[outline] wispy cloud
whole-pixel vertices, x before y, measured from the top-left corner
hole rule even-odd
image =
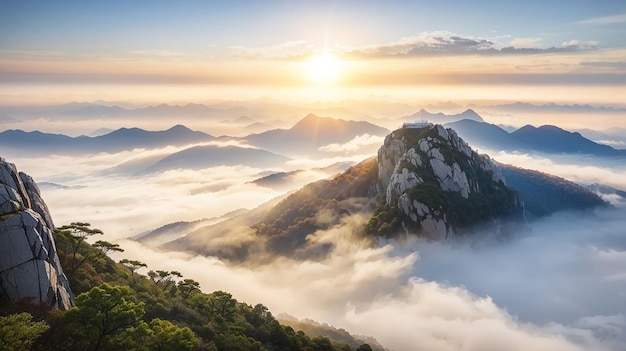
[[[304,40],[297,40],[293,41],[289,41],[269,46],[253,48],[244,46],[230,46],[231,55],[239,57],[250,58],[262,58],[279,59],[299,57],[311,53],[314,47],[312,44]]]
[[[534,54],[570,52],[586,49],[594,49],[598,46],[596,42],[589,42],[582,45],[577,41],[567,42],[571,45],[559,47],[544,47],[540,44],[541,38],[516,38],[509,42],[501,42],[494,39],[460,35],[447,31],[437,31],[433,32],[425,32],[393,42],[386,44],[370,46],[353,50],[347,54],[359,57],[384,57],[388,58],[395,57],[460,55],[491,55]],[[571,46],[575,42],[579,44]]]
[[[587,24],[602,25],[609,24],[626,23],[626,13],[622,14],[616,15],[594,18],[593,18],[577,22],[577,23],[582,24]]]

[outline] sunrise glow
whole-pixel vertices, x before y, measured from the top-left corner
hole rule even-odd
[[[337,57],[324,50],[323,52],[314,56],[308,61],[307,66],[309,77],[313,82],[321,84],[328,84],[336,82],[340,77],[343,64]]]

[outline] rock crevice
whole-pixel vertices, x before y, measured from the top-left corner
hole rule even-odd
[[[496,165],[485,155],[477,155],[454,130],[436,125],[424,128],[405,128],[394,131],[386,137],[383,145],[378,152],[378,184],[372,188],[378,191],[387,207],[398,209],[403,216],[402,228],[419,228],[425,235],[434,239],[444,239],[456,236],[466,227],[480,223],[496,223],[495,230],[499,230],[498,219],[509,216],[523,217],[523,206],[517,194],[506,187],[504,178]],[[470,218],[461,212],[464,207],[475,211],[481,218]],[[508,212],[502,211],[496,206],[506,207]],[[495,203],[492,199],[496,199],[502,203]]]
[[[0,157],[0,295],[11,300],[16,300],[24,298],[32,298],[34,302],[44,302],[61,309],[70,309],[74,304],[74,297],[66,277],[63,272],[57,253],[53,235],[53,222],[47,207],[40,194],[39,189],[31,177],[26,174],[18,172],[15,166]]]

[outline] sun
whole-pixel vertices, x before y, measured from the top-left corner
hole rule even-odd
[[[321,84],[329,84],[337,81],[341,75],[342,63],[337,57],[325,51],[312,57],[308,63],[307,68],[310,79],[314,82]]]

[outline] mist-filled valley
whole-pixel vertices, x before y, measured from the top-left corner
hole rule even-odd
[[[152,270],[177,271],[199,282],[204,291],[226,290],[239,300],[261,302],[276,314],[311,319],[345,329],[352,333],[373,337],[388,349],[486,350],[509,349],[560,350],[619,350],[626,346],[626,316],[621,308],[626,302],[625,257],[625,158],[621,155],[590,155],[578,151],[556,153],[519,147],[515,142],[494,151],[479,144],[494,145],[483,133],[469,130],[457,134],[472,141],[469,146],[488,154],[497,162],[540,172],[535,174],[515,173],[515,168],[502,168],[514,184],[541,182],[539,193],[521,192],[527,204],[523,226],[504,236],[479,228],[440,240],[429,239],[409,230],[398,236],[366,236],[362,235],[377,207],[366,193],[340,201],[338,206],[313,207],[312,226],[303,238],[278,240],[260,234],[257,224],[271,208],[309,188],[309,183],[335,177],[354,165],[360,175],[361,162],[376,155],[386,135],[402,123],[401,115],[394,128],[384,129],[372,123],[305,115],[291,127],[249,135],[215,137],[208,126],[201,134],[181,126],[156,133],[133,128],[107,132],[102,137],[72,138],[26,133],[29,147],[9,147],[10,130],[3,133],[3,157],[36,179],[57,225],[83,220],[104,231],[106,240],[120,244],[126,251],[112,256],[141,260]],[[441,123],[470,120],[467,112],[449,117],[440,113]],[[360,181],[355,177],[331,191],[334,197]],[[582,190],[601,196],[596,200],[576,195]],[[314,198],[325,191],[323,182],[309,196]],[[575,182],[587,188],[570,190]],[[437,115],[431,113],[429,120],[438,124]],[[495,125],[476,122],[487,128]]]

